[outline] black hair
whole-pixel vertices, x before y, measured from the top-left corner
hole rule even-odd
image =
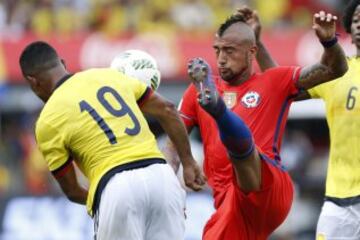
[[[233,15],[228,18],[227,18],[225,22],[221,24],[217,32],[218,36],[220,36],[221,37],[228,28],[232,25],[238,22],[241,22],[246,23],[246,22],[243,16],[239,15]]]
[[[343,25],[347,33],[351,33],[351,27],[353,15],[355,11],[355,10],[360,3],[360,0],[351,0],[347,5],[344,12],[343,19]]]
[[[57,66],[60,62],[58,55],[55,49],[47,43],[41,41],[37,41],[30,44],[25,48],[21,54],[19,62],[23,75],[33,75],[41,73]]]

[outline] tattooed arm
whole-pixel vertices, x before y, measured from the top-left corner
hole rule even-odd
[[[298,83],[298,88],[309,89],[317,85],[340,77],[346,72],[348,68],[345,55],[342,49],[338,43],[336,44],[329,48],[325,48],[322,58],[320,62],[316,64],[311,66],[305,67],[301,70],[300,77]]]
[[[324,47],[324,52],[321,58],[320,62],[314,65],[306,67],[301,70],[299,79],[298,83],[298,87],[304,89],[308,89],[320,84],[340,77],[345,74],[348,68],[346,59],[345,54],[341,47],[337,42],[331,46]],[[313,27],[320,42],[328,42],[335,38],[335,22],[337,19],[337,17],[330,14],[326,14],[322,11],[314,15],[314,23]]]

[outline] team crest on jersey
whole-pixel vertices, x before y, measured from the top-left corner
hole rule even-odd
[[[241,101],[242,105],[246,107],[247,108],[253,108],[258,106],[260,102],[260,96],[257,92],[253,91],[249,91],[242,97]]]
[[[227,108],[231,108],[230,109],[236,105],[237,101],[237,93],[235,92],[224,92],[223,97],[223,99]]]

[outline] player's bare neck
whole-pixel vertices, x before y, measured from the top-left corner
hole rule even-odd
[[[53,89],[57,87],[56,86],[60,83],[59,82],[66,76],[70,74],[61,66],[59,66],[59,67],[51,69],[48,73],[52,83],[53,87]]]
[[[246,71],[242,73],[238,78],[233,81],[229,82],[229,85],[236,86],[240,85],[247,81],[250,78],[251,74],[249,71]]]

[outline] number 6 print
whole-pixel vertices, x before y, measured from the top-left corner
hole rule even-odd
[[[346,105],[346,107],[348,110],[352,110],[354,107],[356,102],[356,98],[353,96],[353,92],[358,90],[358,88],[356,87],[351,87],[348,94]]]

